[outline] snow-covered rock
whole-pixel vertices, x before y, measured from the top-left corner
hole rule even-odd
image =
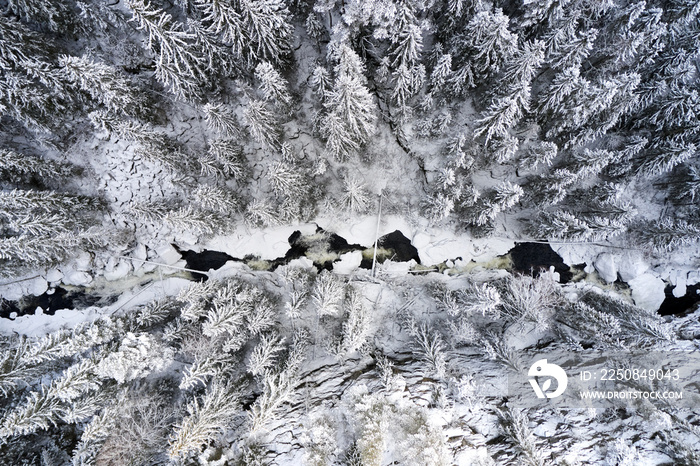
[[[594,262],[594,266],[601,278],[607,282],[611,283],[617,280],[617,276],[618,272],[616,263],[615,258],[612,253],[604,252],[597,256]]]
[[[412,242],[413,246],[420,250],[421,249],[425,248],[430,244],[430,240],[431,240],[430,236],[424,233],[417,233],[413,238],[411,242]]]
[[[652,311],[657,311],[665,298],[665,284],[663,280],[651,273],[645,273],[627,282],[631,289],[631,295],[636,305],[645,309]]]
[[[48,282],[43,277],[34,277],[32,278],[13,282],[0,286],[0,297],[11,301],[15,301],[27,295],[33,295],[37,296],[42,294],[48,290]]]
[[[82,251],[74,261],[74,266],[76,270],[86,272],[91,270],[92,260],[92,256],[88,252]]]
[[[675,297],[679,298],[685,295],[687,291],[687,273],[684,271],[672,271],[670,278],[671,282],[674,287],[672,292]]]
[[[155,253],[156,253],[161,262],[167,265],[172,265],[176,263],[182,259],[181,254],[170,244],[163,244],[155,249]]]
[[[27,294],[32,294],[30,295],[38,296],[44,294],[48,289],[48,283],[46,279],[42,277],[36,277],[26,282],[26,290]]]
[[[110,267],[112,270],[105,269],[104,276],[106,280],[110,281],[114,281],[123,278],[128,274],[131,269],[131,267],[129,263],[125,261],[120,261],[114,266]]]
[[[62,281],[65,285],[80,286],[86,286],[92,282],[93,278],[89,273],[83,271],[75,270],[66,270],[64,274]]]
[[[633,252],[626,252],[620,256],[617,262],[618,272],[623,281],[627,282],[638,277],[644,273],[649,269],[649,264],[645,262],[641,255],[641,254]]]
[[[60,281],[63,277],[63,273],[59,270],[55,268],[52,268],[47,271],[44,278],[49,282],[52,283],[56,283]]]
[[[349,274],[355,271],[360,265],[362,261],[362,251],[351,251],[353,252],[346,253],[340,256],[340,260],[333,263],[333,272],[340,274]]]
[[[137,245],[132,252],[131,255],[133,257],[140,260],[146,260],[147,258],[147,251],[146,246],[142,243],[138,243]]]

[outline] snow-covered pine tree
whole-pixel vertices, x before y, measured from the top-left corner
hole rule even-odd
[[[516,205],[523,195],[523,189],[518,185],[507,181],[503,181],[496,186],[494,196],[494,200],[499,206],[501,210],[505,210]]]
[[[241,131],[235,115],[227,106],[222,103],[208,103],[201,107],[206,119],[208,126],[213,130],[218,132],[224,136],[235,138],[240,137]]]
[[[332,87],[332,83],[329,72],[324,66],[318,65],[314,69],[309,79],[309,81],[313,87],[315,93],[323,99]]]
[[[291,53],[293,28],[291,15],[283,0],[238,0],[238,6],[246,33],[246,38],[249,42],[244,49],[250,64],[263,60],[270,61],[275,64],[282,64]]]
[[[194,191],[193,195],[196,203],[200,205],[202,208],[215,211],[225,215],[230,215],[239,211],[240,203],[233,192],[227,189],[213,186],[201,185]]]
[[[374,134],[376,117],[372,98],[365,84],[364,67],[358,55],[346,44],[340,44],[332,57],[337,63],[335,70],[337,76],[332,89],[328,94],[325,104],[328,113],[323,122],[323,129],[327,139],[327,148],[336,158],[343,160],[368,141],[370,136]]]
[[[258,376],[262,375],[273,366],[275,365],[277,354],[284,350],[283,340],[281,337],[270,334],[264,334],[260,337],[260,341],[254,348],[249,358],[247,365],[247,370],[254,376]]]
[[[232,76],[237,67],[233,61],[228,59],[229,50],[220,43],[215,35],[199,21],[189,17],[186,24],[188,33],[192,34],[193,42],[193,48],[199,52],[204,59],[202,64],[208,74],[213,75],[220,74],[226,76]]]
[[[261,62],[255,69],[255,76],[260,82],[260,89],[266,101],[270,101],[284,108],[289,107],[292,102],[292,98],[287,88],[287,82],[281,75],[269,62]]]
[[[402,65],[408,68],[413,67],[415,63],[419,61],[423,46],[422,32],[420,28],[417,24],[407,24],[392,40],[392,45],[389,51],[389,55],[392,59],[391,66],[394,68],[398,68]],[[404,9],[409,7],[404,4]]]
[[[462,75],[469,76],[472,83],[480,82],[491,73],[498,72],[503,65],[517,50],[517,35],[508,30],[509,19],[500,9],[496,9],[492,12],[487,10],[476,13],[469,22],[462,33],[455,34],[451,40],[450,51],[453,63],[456,67],[455,77]]]
[[[676,166],[685,162],[696,155],[696,145],[692,143],[681,142],[677,142],[673,140],[666,140],[652,147],[641,155],[636,171],[637,175],[649,178],[669,172]]]
[[[140,102],[133,89],[133,84],[112,67],[89,59],[85,57],[80,57],[61,55],[58,62],[62,74],[69,82],[114,113],[124,113],[132,115],[138,113],[138,107]]]
[[[494,99],[482,118],[477,121],[477,127],[474,132],[474,137],[484,136],[487,143],[494,137],[498,137],[503,138],[508,136],[508,130],[513,127],[522,114],[522,108],[519,102],[515,98],[508,96]]]
[[[61,162],[20,153],[13,150],[4,149],[0,149],[0,178],[13,182],[20,180],[26,182],[41,182],[53,178],[60,179],[64,179],[73,175],[78,170],[74,166]]]
[[[544,43],[539,40],[525,42],[523,45],[506,64],[502,77],[506,82],[513,86],[517,86],[521,84],[529,84],[544,61]]]
[[[243,148],[232,140],[228,139],[215,139],[210,144],[207,150],[208,155],[219,163],[224,174],[240,182],[244,182],[247,171],[247,162],[243,154]]]
[[[254,139],[268,148],[272,150],[279,150],[281,146],[280,138],[281,136],[274,113],[266,106],[265,102],[257,100],[250,100],[245,110],[244,114],[249,124],[249,130]]]
[[[169,442],[170,446],[168,452],[169,457],[174,460],[186,457],[192,452],[197,452],[212,441],[219,435],[224,432],[229,421],[239,413],[241,393],[234,388],[235,384],[216,381],[209,388],[201,400],[194,399],[187,406],[187,415],[177,424]]]
[[[288,198],[298,198],[303,197],[308,191],[308,185],[307,181],[308,177],[300,167],[296,166],[291,163],[283,161],[278,161],[269,165],[267,173],[267,178],[275,193],[280,196]]]
[[[347,318],[343,325],[342,336],[337,348],[337,356],[343,357],[360,349],[370,335],[371,329],[371,317],[369,309],[363,301],[363,297],[360,291],[350,286],[346,293],[345,306],[347,314]]]
[[[262,226],[262,227],[278,225],[281,221],[280,216],[269,202],[265,200],[254,199],[252,202],[247,205],[245,218],[248,223],[253,226]]]
[[[343,182],[344,191],[341,201],[345,207],[351,214],[360,213],[364,213],[367,209],[369,205],[369,198],[363,182],[359,177],[352,175],[348,175],[344,177]]]
[[[685,220],[678,219],[676,220],[666,218],[658,221],[643,221],[632,226],[633,233],[641,242],[641,244],[656,252],[672,251],[682,246],[692,244],[700,241],[700,227]]]
[[[246,41],[246,35],[242,17],[234,2],[229,0],[217,0],[213,1],[201,0],[195,0],[196,7],[202,12],[202,22],[207,25],[207,32],[214,37],[220,37],[223,42],[231,46],[231,50],[236,57],[243,58],[246,50],[249,45]]]
[[[312,290],[311,297],[312,301],[316,307],[317,312],[320,317],[325,315],[336,316],[341,312],[341,307],[345,293],[345,286],[341,279],[331,272],[323,270],[317,277]]]
[[[319,41],[325,32],[326,30],[323,24],[318,18],[316,13],[312,11],[307,17],[304,24],[307,34],[311,37],[317,41]]]
[[[447,53],[439,57],[430,75],[430,85],[435,89],[441,89],[452,72],[452,58],[451,54]]]
[[[195,51],[193,45],[194,36],[184,31],[182,25],[174,21],[171,15],[160,9],[151,6],[149,0],[127,0],[126,5],[131,11],[133,18],[138,24],[139,29],[144,30],[148,37],[146,47],[155,55],[155,72],[156,78],[169,88],[179,98],[192,98],[198,94],[200,84],[208,79],[203,69],[202,58]]]

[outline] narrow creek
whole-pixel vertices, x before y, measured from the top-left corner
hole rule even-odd
[[[333,270],[334,263],[347,253],[358,251],[362,254],[359,268],[371,269],[375,252],[373,246],[368,247],[358,244],[350,244],[345,238],[318,227],[315,233],[305,236],[298,230],[288,237],[289,248],[284,256],[271,260],[264,260],[256,256],[234,257],[224,252],[212,250],[193,251],[181,249],[173,245],[186,263],[185,268],[192,271],[170,275],[197,281],[208,280],[207,272],[221,268],[229,261],[241,262],[256,270],[273,270],[296,259],[305,258],[311,261],[318,271]],[[401,231],[396,230],[379,238],[377,244],[376,259],[379,264],[389,260],[396,262],[416,261],[412,271],[416,273],[434,271],[461,274],[480,266],[488,268],[499,268],[537,277],[542,271],[552,270],[557,273],[562,284],[586,279],[587,275],[583,270],[586,264],[567,265],[548,243],[519,242],[507,253],[487,263],[478,263],[473,260],[457,268],[452,260],[427,267],[422,266],[418,251]],[[35,314],[38,307],[49,316],[62,309],[81,309],[93,306],[107,306],[118,300],[118,294],[112,294],[89,287],[62,287],[58,286],[39,296],[27,295],[16,301],[10,301],[0,298],[0,318],[14,319],[19,316]],[[666,299],[659,310],[660,315],[680,315],[694,308],[700,300],[700,284],[688,286],[687,294],[679,299],[675,297],[670,286],[666,290]],[[144,277],[144,283],[156,280],[152,273]]]

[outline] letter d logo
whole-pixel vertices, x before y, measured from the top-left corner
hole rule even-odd
[[[529,381],[535,392],[538,398],[555,398],[561,396],[564,392],[568,383],[568,378],[564,370],[558,365],[547,362],[547,359],[542,359],[535,362],[529,369],[528,376],[533,377],[547,377],[541,388],[536,379],[532,378]],[[557,382],[556,390],[550,393],[546,393],[551,386],[552,378]]]

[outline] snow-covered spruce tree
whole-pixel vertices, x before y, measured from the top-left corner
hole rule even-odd
[[[12,182],[42,183],[51,178],[65,179],[73,175],[77,172],[77,168],[69,164],[35,156],[21,153],[12,150],[4,149],[0,149],[0,179]]]
[[[222,41],[230,46],[233,53],[237,58],[243,58],[246,52],[248,46],[244,29],[243,20],[233,1],[223,0],[210,1],[202,0],[195,0],[195,4],[202,14],[202,22],[207,25],[206,32],[213,37],[220,37]]]
[[[255,140],[271,150],[279,150],[281,147],[281,134],[276,117],[263,101],[255,100],[250,100],[244,112],[245,117],[249,125],[249,131]]]
[[[194,36],[184,31],[182,25],[174,21],[171,15],[160,9],[154,7],[146,0],[128,0],[126,4],[133,16],[133,20],[137,22],[139,29],[144,30],[148,37],[146,46],[154,55],[156,78],[166,86],[179,98],[194,98],[199,92],[200,84],[208,79],[204,72],[201,56],[194,50],[193,43]]]
[[[667,218],[657,221],[643,221],[632,226],[633,235],[638,238],[642,245],[656,252],[672,251],[682,246],[692,244],[700,241],[700,226],[681,219],[672,220]]]
[[[504,64],[517,50],[517,35],[508,30],[509,19],[499,8],[494,11],[481,11],[475,14],[469,22],[463,32],[454,35],[450,38],[448,50],[452,57],[452,63],[455,70],[450,80],[451,87],[459,94],[465,89],[472,87],[481,82],[490,74],[498,71]]]
[[[241,393],[235,389],[235,384],[221,380],[214,382],[200,400],[195,399],[187,405],[187,415],[177,424],[169,442],[170,446],[168,452],[169,457],[174,460],[187,458],[190,453],[197,452],[214,440],[222,433],[226,431],[228,423],[239,413]]]
[[[313,87],[314,92],[323,100],[331,88],[332,86],[332,82],[329,71],[323,66],[320,65],[315,67],[309,79],[310,83]]]
[[[207,103],[202,108],[204,114],[209,128],[219,133],[225,137],[236,138],[240,137],[241,131],[234,113],[225,105],[221,103],[211,104],[213,103]]]
[[[283,108],[289,107],[292,103],[292,99],[287,87],[287,82],[275,68],[269,62],[261,62],[255,69],[255,77],[260,83],[260,89],[266,101],[270,101]]]
[[[268,165],[267,178],[272,188],[277,195],[288,198],[296,199],[303,198],[308,192],[308,175],[304,172],[302,168],[292,163],[281,160]]]
[[[114,68],[103,63],[96,62],[85,57],[78,57],[62,55],[59,59],[58,63],[62,74],[69,82],[114,113],[125,113],[131,115],[138,114],[140,100],[133,90],[134,85]]]
[[[213,186],[201,185],[193,193],[196,203],[205,209],[221,213],[221,214],[230,216],[234,213],[239,211],[240,206],[240,202],[232,191],[226,189]]]
[[[218,162],[224,175],[232,178],[240,182],[245,181],[248,170],[247,161],[244,156],[242,147],[232,140],[228,139],[216,139],[212,141],[207,149],[207,154]]]
[[[364,213],[368,208],[370,203],[368,195],[363,182],[359,177],[352,175],[346,175],[343,179],[343,185],[344,189],[341,201],[343,205],[351,214],[360,213]]]
[[[293,28],[291,14],[282,0],[239,0],[238,5],[246,34],[246,38],[249,42],[244,51],[248,54],[248,63],[253,63],[264,60],[270,61],[275,64],[282,64],[291,53]]]
[[[525,150],[523,155],[519,158],[518,162],[519,168],[526,170],[537,170],[540,166],[545,167],[551,166],[554,159],[556,158],[558,151],[557,145],[555,143],[547,141],[539,141],[538,143],[531,145]]]
[[[339,160],[344,160],[368,141],[370,136],[375,132],[375,119],[373,99],[365,85],[366,79],[363,75],[365,68],[358,55],[346,44],[339,44],[333,52],[332,58],[337,64],[334,69],[336,76],[332,89],[328,94],[324,104],[328,112],[322,123],[322,130],[327,139],[327,150]]]
[[[673,140],[666,140],[659,144],[655,144],[651,148],[640,155],[636,170],[637,175],[649,178],[669,172],[675,167],[687,161],[696,154],[696,146],[694,143],[682,142],[677,142]]]

